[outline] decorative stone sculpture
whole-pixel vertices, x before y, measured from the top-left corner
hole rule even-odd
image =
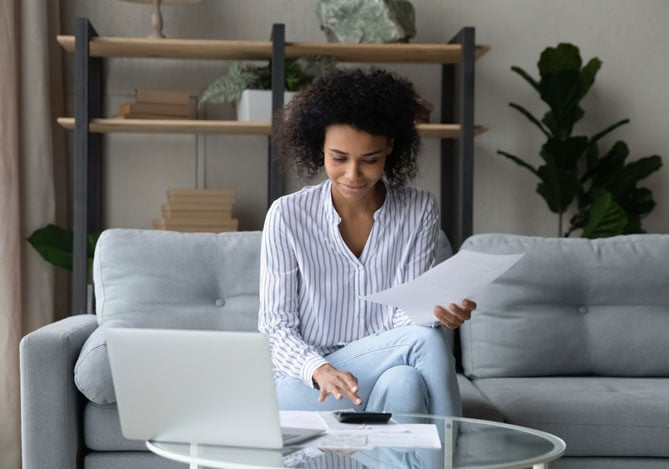
[[[346,42],[351,43],[374,42],[407,42],[416,35],[414,6],[407,0],[317,0],[316,11],[321,23],[321,29],[325,32],[328,42]]]

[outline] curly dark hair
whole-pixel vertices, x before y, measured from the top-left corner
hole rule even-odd
[[[376,136],[383,136],[393,140],[393,147],[385,162],[384,175],[389,184],[397,186],[403,185],[414,178],[417,172],[417,157],[422,143],[415,127],[415,119],[419,106],[418,97],[411,82],[390,72],[379,69],[338,69],[331,70],[297,93],[287,105],[279,122],[276,135],[280,158],[284,164],[290,162],[295,164],[300,175],[309,178],[313,178],[324,164],[322,151],[326,128],[331,125],[344,124]]]

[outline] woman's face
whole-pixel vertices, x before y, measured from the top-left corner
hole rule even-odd
[[[392,150],[392,142],[384,136],[376,136],[356,129],[348,125],[338,124],[326,127],[323,149],[325,169],[328,177],[332,183],[334,197],[350,201],[360,201],[374,196],[375,185],[383,175],[385,161],[387,156]]]

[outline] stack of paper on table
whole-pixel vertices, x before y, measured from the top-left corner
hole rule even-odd
[[[358,449],[368,449],[380,447],[413,448],[442,448],[437,429],[435,424],[399,424],[393,419],[387,424],[342,424],[335,419],[332,412],[292,411],[280,411],[280,419],[282,427],[317,429],[322,429],[326,430],[325,434],[317,438],[298,445],[303,447],[324,448],[342,447]]]

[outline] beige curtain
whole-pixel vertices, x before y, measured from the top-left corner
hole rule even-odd
[[[0,0],[0,423],[0,468],[17,468],[21,466],[20,425],[19,369],[18,347],[21,337],[32,330],[67,314],[68,295],[64,277],[57,275],[52,267],[39,258],[25,240],[32,231],[51,222],[66,225],[67,160],[65,156],[64,133],[55,126],[55,117],[62,112],[62,86],[60,56],[55,39],[59,29],[59,0]]]

